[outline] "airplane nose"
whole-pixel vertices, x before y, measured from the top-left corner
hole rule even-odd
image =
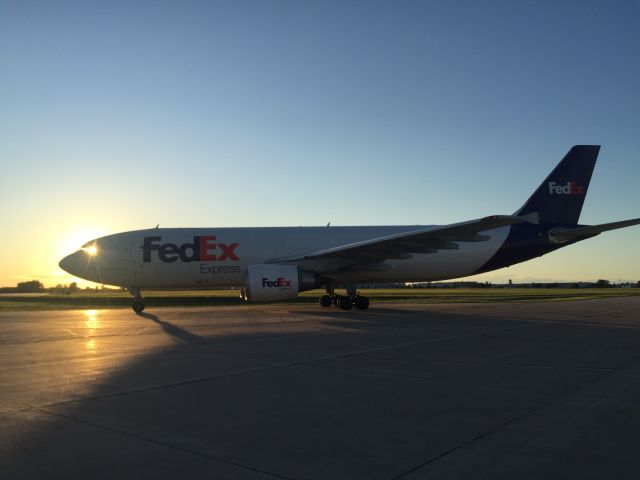
[[[79,272],[80,268],[80,257],[84,252],[78,251],[74,253],[67,256],[60,260],[59,265],[61,269],[71,274],[76,276]]]
[[[76,277],[95,282],[104,283],[102,274],[96,254],[92,254],[84,249],[82,249],[59,260],[59,268]]]

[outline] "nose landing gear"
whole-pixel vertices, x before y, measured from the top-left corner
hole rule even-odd
[[[142,296],[140,292],[140,288],[136,287],[131,287],[127,290],[133,295],[134,299],[132,305],[132,309],[137,313],[141,313],[145,308],[144,298]]]

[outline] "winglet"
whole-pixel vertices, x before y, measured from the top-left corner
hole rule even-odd
[[[527,223],[535,224],[539,224],[540,222],[540,216],[538,212],[532,212],[527,214],[518,216],[522,219]]]

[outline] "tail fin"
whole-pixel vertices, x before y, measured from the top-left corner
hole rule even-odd
[[[534,213],[538,214],[540,223],[563,224],[577,224],[588,188],[600,147],[599,145],[577,145],[572,147],[566,155],[522,207],[514,215],[522,216]]]

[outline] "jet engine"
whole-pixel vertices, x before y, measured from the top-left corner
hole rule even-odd
[[[248,266],[244,278],[244,287],[241,294],[242,298],[249,301],[272,301],[293,298],[297,297],[298,292],[315,289],[320,286],[319,280],[317,275],[311,272],[299,270],[298,266],[290,265],[266,264]]]

